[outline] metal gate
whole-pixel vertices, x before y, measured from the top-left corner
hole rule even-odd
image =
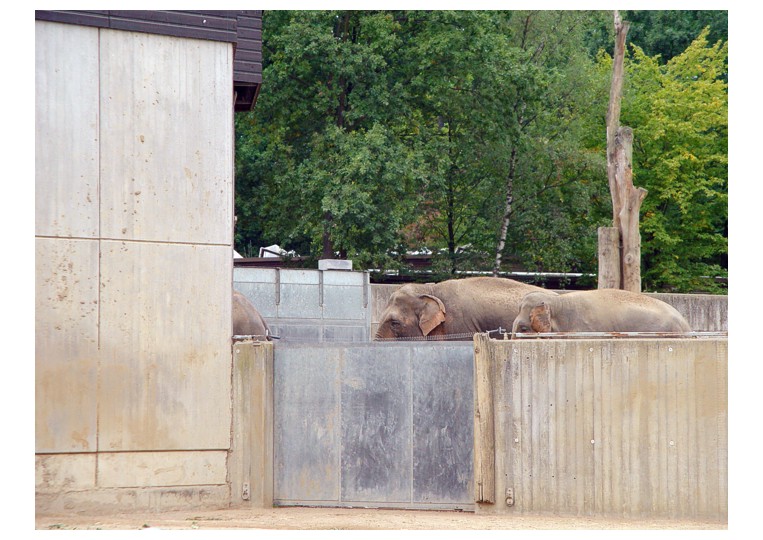
[[[469,342],[423,342],[419,343],[278,343],[274,352],[274,504],[282,506],[387,507],[473,510],[473,344]]]

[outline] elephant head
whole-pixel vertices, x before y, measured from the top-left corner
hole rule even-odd
[[[552,310],[551,305],[556,295],[552,293],[542,292],[533,292],[524,296],[520,304],[519,313],[515,319],[512,328],[512,334],[521,333],[541,333],[554,332],[555,330],[552,324]]]
[[[379,327],[376,334],[376,339],[405,338],[421,337],[441,333],[440,325],[446,320],[446,308],[441,299],[436,296],[421,291],[419,285],[409,284],[398,289],[390,298],[388,305],[381,317]]]

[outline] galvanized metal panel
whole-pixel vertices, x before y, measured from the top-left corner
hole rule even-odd
[[[412,408],[413,416],[413,501],[420,503],[441,503],[471,505],[474,500],[472,496],[473,458],[473,418],[474,408],[472,388],[473,374],[473,350],[471,346],[429,346],[422,344],[411,351],[413,382]]]
[[[318,285],[321,281],[321,275],[319,271],[313,270],[291,269],[280,269],[279,272],[281,284],[312,285]]]
[[[399,349],[391,356],[387,350],[354,347],[346,349],[341,382],[341,493],[342,501],[365,502],[406,502],[411,500],[412,434],[411,396],[412,382],[410,350]]]
[[[471,508],[473,414],[472,397],[472,343],[408,343],[302,344],[276,342],[274,359],[275,387],[274,457],[276,465],[274,499],[280,505],[318,504],[324,506],[387,506],[417,508]]]
[[[274,362],[274,501],[283,503],[288,501],[299,502],[340,501],[340,451],[341,423],[339,374],[343,359],[336,350],[317,347],[294,345],[285,348],[279,344],[275,347]]]
[[[321,341],[326,342],[368,342],[368,335],[366,329],[363,327],[358,326],[336,325],[325,324],[322,328],[322,337]]]
[[[99,418],[99,447],[103,451],[197,449],[222,449],[229,447],[230,425],[231,327],[231,304],[230,283],[224,278],[231,273],[230,247],[107,241],[101,243],[101,288]],[[175,272],[177,261],[190,261],[182,273]]]
[[[100,84],[101,106],[101,132],[108,135],[101,138],[101,223],[102,235],[106,238],[232,245],[233,200],[231,196],[233,179],[232,99],[232,46],[228,43],[188,39],[103,29],[101,33],[101,61]]]
[[[257,268],[235,267],[233,273],[234,282],[239,283],[270,283],[272,284],[276,282],[276,276],[279,271],[277,269],[265,268]]]
[[[35,296],[35,449],[37,453],[77,452],[94,452],[97,448],[98,406],[97,399],[99,348],[98,241],[38,238],[35,242],[36,269]]]
[[[282,343],[301,342],[305,342],[318,343],[322,342],[322,329],[320,325],[311,321],[299,320],[292,321],[292,320],[279,319],[274,322],[269,322],[269,327],[271,328],[273,335],[278,337]]]
[[[367,309],[366,311],[364,304],[364,290],[362,286],[329,286],[324,283],[323,292],[323,317],[328,319],[351,320],[356,320],[365,323]]]
[[[248,297],[267,321],[274,334],[286,341],[300,341],[311,340],[317,343],[337,341],[350,342],[365,342],[369,340],[370,311],[368,274],[364,272],[336,271],[304,269],[267,269],[234,267],[234,287]]]
[[[279,318],[291,318],[320,319],[322,315],[322,307],[320,301],[321,290],[317,284],[307,284],[288,282],[282,281],[280,285],[280,302],[278,306],[278,314]]]
[[[270,326],[273,324],[273,320],[277,318],[278,312],[276,287],[274,283],[240,282],[234,283],[234,288],[240,292],[250,300]]]
[[[35,235],[43,236],[96,238],[99,231],[99,130],[98,29],[38,21],[35,28]]]
[[[367,274],[363,272],[339,271],[325,270],[323,273],[323,284],[328,285],[349,286],[362,287],[366,284],[367,278]]]

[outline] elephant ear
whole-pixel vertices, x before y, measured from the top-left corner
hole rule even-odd
[[[445,316],[446,312],[445,307],[441,300],[434,296],[425,294],[420,296],[424,304],[423,308],[419,316],[419,326],[424,336],[429,335],[435,328],[445,321]]]
[[[530,317],[531,327],[534,332],[541,333],[545,333],[552,332],[551,323],[551,312],[550,307],[544,302],[542,302],[533,308],[530,313]]]

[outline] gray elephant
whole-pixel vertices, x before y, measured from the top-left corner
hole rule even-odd
[[[241,293],[234,290],[232,301],[233,335],[251,335],[256,341],[270,341],[270,332],[267,323],[251,302]]]
[[[576,291],[559,295],[552,295],[541,292],[530,293],[522,299],[519,312],[512,326],[512,333],[587,332],[645,332],[682,333],[691,331],[689,324],[674,307],[658,299],[642,294],[616,289],[596,289],[598,290]]]
[[[448,280],[434,284],[405,284],[393,293],[382,315],[375,339],[416,338],[427,337],[445,339],[471,340],[474,333],[485,332],[502,328],[508,330],[518,312],[521,299],[528,293],[545,289],[505,278],[491,277],[476,277]]]

